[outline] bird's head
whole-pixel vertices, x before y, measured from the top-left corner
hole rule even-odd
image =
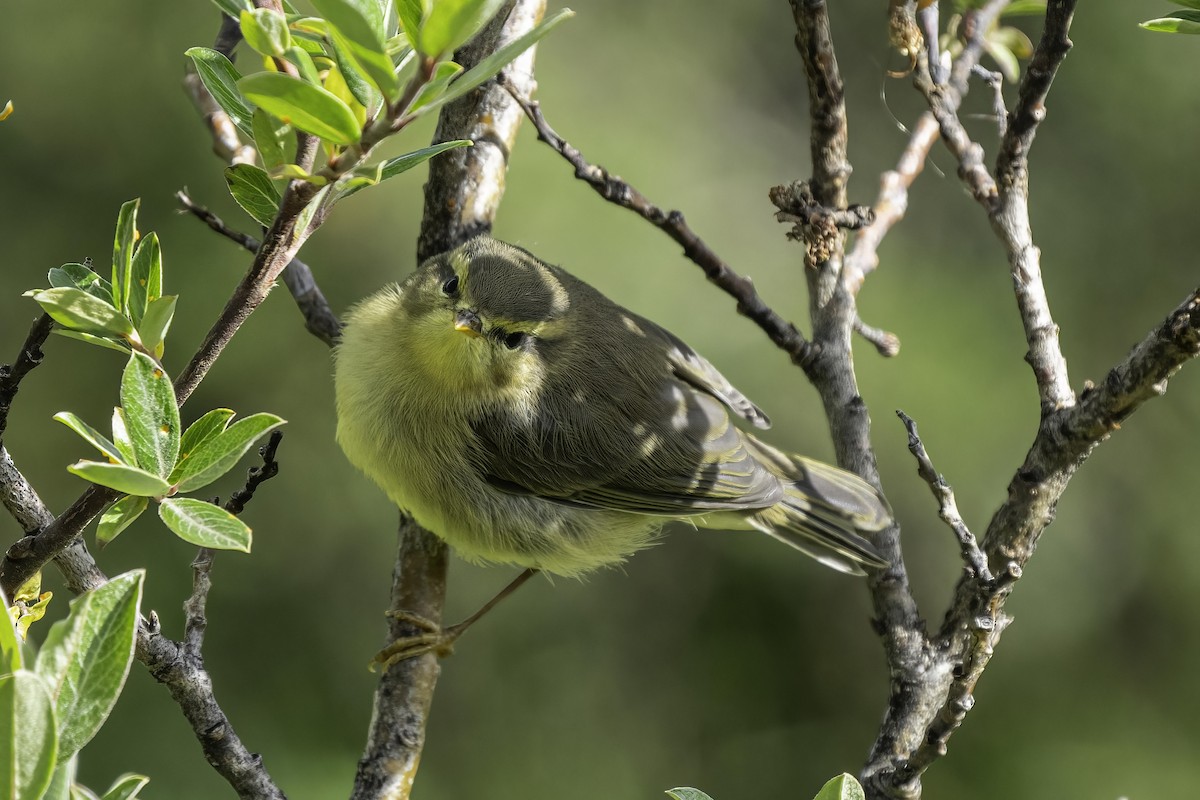
[[[401,301],[412,355],[425,374],[447,388],[468,394],[519,394],[533,400],[545,374],[545,361],[566,335],[572,302],[566,274],[547,265],[524,250],[487,237],[478,237],[449,252],[426,261],[404,284]]]

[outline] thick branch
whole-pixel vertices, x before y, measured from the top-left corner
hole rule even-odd
[[[447,250],[476,235],[490,231],[503,191],[508,161],[522,115],[521,109],[494,80],[442,109],[434,142],[470,138],[476,146],[453,150],[432,161],[426,191],[425,211],[417,250],[418,262]],[[440,668],[436,654],[429,653],[395,663],[382,674],[375,696],[369,735],[355,778],[352,800],[408,800],[424,744],[426,725]],[[414,614],[440,625],[445,596],[448,549],[444,542],[401,513],[390,610],[389,643],[416,633],[405,620]],[[454,58],[468,69],[488,54],[533,28],[545,13],[545,0],[515,0]],[[534,50],[530,49],[507,68],[508,78],[525,97],[532,92]]]
[[[664,232],[683,247],[685,256],[701,267],[707,278],[737,301],[737,311],[755,322],[779,348],[786,351],[795,363],[802,366],[809,363],[813,354],[812,347],[794,325],[781,317],[761,299],[751,280],[736,272],[712,250],[687,224],[682,213],[676,210],[667,211],[654,204],[633,186],[600,166],[589,163],[580,152],[550,127],[537,103],[528,99],[526,95],[510,87],[511,94],[521,106],[538,132],[538,137],[574,166],[576,178],[586,182],[605,200],[633,211]]]

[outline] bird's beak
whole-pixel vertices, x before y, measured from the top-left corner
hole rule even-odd
[[[482,335],[482,323],[477,312],[471,309],[460,309],[456,312],[454,324],[454,329],[467,335],[473,339]]]

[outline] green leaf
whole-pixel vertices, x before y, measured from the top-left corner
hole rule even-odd
[[[171,476],[172,481],[178,480],[177,476],[184,462],[195,452],[198,447],[210,439],[225,430],[229,421],[236,413],[228,408],[219,408],[208,412],[191,424],[184,432],[181,439],[180,452],[177,465]]]
[[[469,140],[452,140],[427,147],[390,159],[383,163],[383,167],[380,174],[380,180],[386,180],[407,171],[441,153],[451,149],[473,146],[473,142]]]
[[[97,545],[102,548],[114,539],[140,516],[148,508],[149,501],[147,497],[130,495],[113,504],[101,517],[98,527],[96,537]]]
[[[253,114],[252,125],[254,141],[262,159],[263,166],[268,170],[276,168],[294,160],[295,140],[290,127],[262,109],[256,109]],[[289,140],[291,144],[289,153]]]
[[[285,122],[337,145],[348,145],[360,139],[360,131],[351,109],[342,101],[326,90],[285,74],[266,72],[243,77],[236,85],[247,98]]]
[[[323,83],[320,73],[310,53],[303,47],[294,45],[285,52],[284,57],[297,66],[302,79],[311,84],[319,86]]]
[[[286,20],[282,14],[270,8],[256,8],[252,10],[242,10],[238,17],[243,38],[250,47],[262,55],[269,57],[281,57],[292,45],[290,32]]]
[[[129,289],[133,249],[137,235],[136,222],[140,199],[136,198],[122,204],[118,217],[114,241],[114,249],[112,273],[112,283],[114,291],[114,306],[121,311],[125,311],[128,307]]]
[[[465,73],[451,84],[445,94],[421,108],[418,114],[425,114],[464,95],[489,79],[562,22],[574,16],[574,12],[569,9],[563,9],[533,29],[498,50]]]
[[[310,233],[309,228],[318,210],[325,202],[331,186],[327,185],[319,190],[297,216],[293,232],[293,241],[304,241]],[[332,199],[337,200],[336,196]]]
[[[123,337],[134,336],[134,330],[130,321],[113,306],[83,290],[67,287],[62,287],[35,292],[31,296],[54,320],[66,327],[87,333]]]
[[[30,671],[22,670],[0,678],[0,781],[5,797],[14,800],[40,800],[48,787],[54,770],[58,746],[53,702],[45,684],[38,675]]]
[[[0,675],[9,674],[20,670],[23,665],[23,660],[21,648],[21,641],[16,629],[16,624],[8,608],[0,608],[0,662]]]
[[[114,443],[121,454],[123,463],[136,464],[136,455],[127,428],[123,411],[120,407],[115,407],[113,412],[111,425]]]
[[[123,373],[121,387],[121,403],[129,436],[140,468],[166,478],[170,474],[178,457],[181,427],[178,408],[172,383],[160,366],[145,354],[134,351]]]
[[[319,12],[331,25],[335,46],[342,51],[342,57],[350,57],[359,69],[383,95],[394,101],[400,94],[400,83],[394,71],[392,62],[386,51],[382,16],[376,0],[312,0]]]
[[[453,140],[417,150],[388,160],[361,172],[357,170],[347,179],[339,183],[337,200],[341,200],[363,189],[412,169],[440,153],[456,148],[473,146],[472,140]],[[373,172],[368,176],[367,171]]]
[[[396,0],[396,7],[401,26],[414,51],[421,52],[420,43],[420,33],[422,20],[425,12],[425,4],[420,0]]]
[[[709,795],[697,789],[686,787],[678,787],[667,791],[666,794],[676,800],[713,800]]]
[[[420,38],[423,52],[436,58],[455,50],[472,36],[500,10],[506,0],[437,0],[422,25]]]
[[[252,534],[250,528],[226,510],[210,503],[190,498],[168,498],[159,505],[159,517],[175,534],[185,541],[200,546],[216,549],[250,551]]]
[[[144,348],[153,353],[154,357],[160,359],[165,349],[165,339],[170,327],[175,311],[177,295],[158,297],[149,303],[139,328],[138,333]]]
[[[106,792],[100,800],[134,800],[142,789],[148,784],[149,778],[138,774],[126,773],[118,778]]]
[[[333,55],[337,68],[336,73],[345,84],[351,95],[366,109],[375,109],[380,105],[382,96],[371,82],[364,75],[360,66],[353,58],[339,43],[340,37],[331,37],[333,41]],[[328,77],[325,86],[329,87]]]
[[[159,240],[156,233],[151,232],[139,241],[132,259],[132,270],[128,302],[129,315],[136,327],[140,327],[148,303],[160,297],[162,293],[162,260]],[[142,343],[149,347],[144,338]]]
[[[167,493],[171,485],[166,480],[142,469],[126,465],[83,460],[66,467],[69,472],[94,483],[111,488],[124,493],[149,497],[158,497]]]
[[[1188,34],[1200,34],[1200,12],[1187,10],[1174,13],[1162,18],[1155,19],[1140,23],[1140,27],[1151,31]]]
[[[122,343],[106,338],[86,333],[59,328],[55,328],[52,332],[57,335],[82,341],[95,345],[110,349],[127,356],[130,352],[130,348]]]
[[[463,70],[462,66],[452,61],[443,61],[437,64],[433,76],[420,90],[406,111],[411,114],[438,97],[445,89],[453,78],[457,77]]]
[[[251,108],[236,86],[242,76],[229,59],[217,51],[202,47],[192,47],[184,53],[192,59],[201,81],[217,103],[241,132],[247,136],[252,136],[251,125]]]
[[[813,800],[865,800],[865,793],[861,786],[854,776],[844,773],[827,782]]]
[[[111,460],[116,463],[127,463],[124,456],[116,445],[106,437],[83,421],[74,414],[69,412],[60,412],[52,418],[62,423],[73,430]]]
[[[112,305],[113,299],[111,283],[103,278],[86,264],[68,263],[56,268],[49,269],[48,278],[51,287],[72,287],[80,289]]]
[[[64,800],[100,800],[100,797],[91,790],[85,786],[76,782],[72,782],[69,787],[69,796]],[[48,797],[44,800],[54,800]]]
[[[54,771],[49,788],[47,790],[43,800],[76,800],[73,790],[76,784],[74,782],[77,771],[78,753],[76,755],[57,765]]]
[[[225,169],[224,174],[232,196],[241,207],[263,227],[270,227],[277,213],[281,200],[281,194],[266,171],[259,167],[248,164],[236,164]]]
[[[59,742],[58,760],[61,764],[73,755],[94,736],[110,713],[125,682],[133,655],[136,626],[145,572],[134,569],[73,600],[68,618],[53,624],[37,657],[35,671],[49,685],[56,712]]]
[[[254,8],[250,0],[213,0],[213,3],[224,13],[236,20],[242,10]]]
[[[237,421],[218,434],[208,438],[189,455],[182,458],[176,471],[172,476],[172,481],[178,485],[180,492],[189,492],[206,486],[230,470],[260,437],[284,423],[282,419],[272,414],[258,413]]]

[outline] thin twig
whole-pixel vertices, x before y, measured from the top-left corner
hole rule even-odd
[[[929,486],[939,508],[939,516],[951,529],[959,543],[963,558],[969,568],[985,583],[991,585],[994,581],[986,557],[980,548],[976,539],[963,520],[957,506],[953,489],[935,469],[919,435],[915,421],[902,411],[897,410],[897,415],[903,423],[908,433],[908,448],[917,461],[919,475]]]
[[[876,348],[877,352],[883,357],[890,358],[898,355],[901,348],[901,342],[898,336],[894,333],[869,325],[856,315],[853,321],[853,330]]]
[[[0,365],[0,441],[2,441],[12,403],[23,379],[31,370],[41,363],[43,356],[42,348],[53,327],[53,320],[44,313],[35,320],[15,361],[10,365]]]
[[[660,229],[683,247],[684,255],[700,267],[708,279],[737,301],[737,311],[757,324],[778,347],[786,352],[795,363],[803,367],[810,362],[814,354],[813,348],[794,325],[780,316],[762,300],[750,279],[736,272],[710,248],[688,225],[682,213],[676,210],[667,211],[653,203],[629,183],[610,173],[604,167],[587,162],[580,151],[554,131],[547,122],[538,103],[506,84],[506,88],[537,130],[539,139],[551,147],[575,168],[575,177],[587,183],[604,199],[632,211]]]
[[[304,317],[306,330],[331,347],[337,343],[341,332],[341,324],[314,278],[310,267],[299,258],[293,258],[283,272],[281,277]],[[205,223],[211,229],[251,252],[255,252],[260,245],[259,241],[251,236],[232,229],[215,214],[205,207],[194,202],[185,189],[176,193],[176,197],[185,210]]]
[[[993,117],[998,127],[998,136],[1002,139],[1006,136],[1008,120],[1008,116],[1003,94],[1003,73],[986,69],[983,65],[975,64],[972,69],[972,75],[978,77],[993,90]]]
[[[259,485],[277,475],[279,470],[279,465],[275,458],[276,452],[283,437],[283,431],[276,430],[271,433],[267,443],[259,448],[259,454],[263,463],[261,467],[253,467],[248,470],[247,479],[243,488],[234,492],[228,501],[224,504],[224,508],[232,514],[237,515],[243,511],[247,503],[252,499]]]

